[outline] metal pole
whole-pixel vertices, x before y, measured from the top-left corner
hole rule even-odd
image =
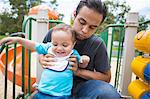
[[[34,32],[32,36],[35,37],[35,41],[40,42],[41,43],[46,35],[48,31],[48,22],[49,24],[48,15],[48,10],[40,10],[37,16],[37,27],[36,28],[37,32],[35,34]],[[42,67],[39,63],[39,59],[36,55],[37,60],[36,63],[37,68],[36,72],[37,80],[37,84],[39,82],[43,68]]]
[[[134,38],[137,32],[138,22],[138,13],[134,12],[130,12],[127,17],[126,22],[125,28],[126,26],[125,33],[125,37],[124,48],[123,59],[123,63],[121,75],[121,84],[120,88],[122,89],[120,89],[122,96],[128,96],[128,86],[131,81],[132,76],[132,72],[130,66],[131,63],[134,58],[135,54],[134,46],[133,44]]]

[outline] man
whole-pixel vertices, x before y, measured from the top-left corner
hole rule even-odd
[[[90,57],[90,61],[87,67],[88,68],[82,69],[84,68],[78,68],[78,64],[76,56],[71,56],[68,60],[70,61],[70,65],[72,65],[72,69],[74,72],[74,82],[73,95],[75,99],[119,99],[119,95],[115,89],[109,84],[111,77],[111,73],[110,68],[109,61],[106,48],[103,42],[95,35],[94,34],[99,25],[103,22],[106,16],[107,10],[106,6],[100,1],[102,0],[81,0],[78,6],[77,6],[75,18],[73,26],[74,29],[77,33],[77,42],[74,49],[78,50],[79,54],[83,55],[87,55]],[[47,66],[51,66],[55,60],[54,61],[54,56],[50,55],[41,55],[40,58],[40,63],[43,65]],[[51,36],[51,29],[46,36],[43,42],[49,42],[51,41],[47,39]]]

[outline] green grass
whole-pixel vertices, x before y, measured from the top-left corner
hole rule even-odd
[[[7,36],[4,35],[0,35],[0,40],[5,37]]]
[[[112,47],[112,50],[118,50],[118,47]]]

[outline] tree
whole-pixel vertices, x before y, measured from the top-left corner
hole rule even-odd
[[[59,6],[57,0],[51,0],[50,3],[50,5],[52,8],[53,9],[56,11],[57,11],[57,7]],[[63,20],[64,16],[64,14],[60,13],[57,15],[59,16],[59,20]]]
[[[138,28],[138,33],[139,31],[146,30],[148,28],[148,24],[140,24],[140,28]],[[139,23],[144,22],[147,20],[147,18],[146,20],[144,16],[140,16],[139,21]]]
[[[103,30],[110,24],[124,24],[125,22],[125,18],[126,14],[130,11],[130,7],[127,5],[125,1],[124,2],[120,2],[117,0],[112,1],[108,0],[104,1],[104,2],[108,9],[107,17],[106,17],[105,21],[101,24],[96,33],[98,34],[102,32],[106,32]],[[118,28],[115,28],[114,40],[119,40],[119,32]],[[104,35],[103,33],[102,35]]]
[[[2,15],[0,15],[1,23],[0,25],[0,29],[1,35],[5,35],[6,31],[7,32],[11,33],[9,32],[15,31],[15,27],[14,29],[12,24],[16,23],[13,21],[15,21],[13,17],[11,17],[11,14],[6,11],[4,11]],[[9,20],[8,21],[8,19],[9,19]]]
[[[99,29],[99,31],[102,31],[107,25],[112,24],[121,23],[121,24],[125,23],[125,16],[130,10],[129,4],[128,6],[125,1],[123,2],[118,2],[118,0],[116,1],[117,0],[111,1],[107,0],[105,1],[104,2],[106,6],[107,6],[108,10],[107,16],[105,20],[102,24]]]
[[[29,8],[36,5],[40,4],[43,1],[39,0],[27,0],[29,1],[31,2],[29,3],[26,2],[28,1],[26,0],[9,0],[10,5],[11,9],[11,11],[7,11],[7,10],[0,14],[1,23],[3,23],[0,26],[0,33],[4,33],[3,34],[7,32],[11,33],[16,32],[22,31],[22,23],[24,19],[24,15],[27,15]],[[29,6],[28,4],[29,4],[31,5]]]
[[[129,5],[126,5],[128,4],[124,1],[125,2],[119,2],[119,0],[116,0],[112,1],[106,0],[104,3],[107,5],[108,9],[108,13],[106,19],[102,24],[97,31],[97,34],[101,32],[105,29],[107,25],[112,24],[125,24],[125,21],[126,15],[130,10],[131,9]],[[118,28],[115,28],[114,40],[119,40],[119,32]],[[145,24],[146,25],[144,25],[137,29],[139,30],[137,31],[144,30],[149,26]],[[143,22],[147,20],[145,18],[144,16],[140,16],[139,18],[139,22]]]

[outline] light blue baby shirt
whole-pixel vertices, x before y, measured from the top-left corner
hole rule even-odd
[[[44,93],[47,94],[54,96],[60,96],[71,95],[71,91],[73,84],[73,74],[72,70],[70,70],[66,68],[65,70],[61,71],[56,71],[48,69],[44,69],[42,73],[41,78],[39,83],[38,88],[39,91]],[[48,54],[48,49],[51,48],[52,44],[50,43],[42,44],[44,43],[37,43],[36,46],[36,51],[40,54]],[[78,60],[80,60],[80,56],[78,52],[74,49],[73,50],[73,54],[77,56],[78,58]]]

